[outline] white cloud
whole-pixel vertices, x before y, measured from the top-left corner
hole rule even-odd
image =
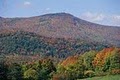
[[[48,8],[46,8],[43,10],[43,14],[47,14],[51,12],[51,10],[48,6]]]
[[[44,9],[47,11],[48,11],[51,9],[49,8]]]
[[[102,14],[95,13],[85,12],[87,13],[83,13],[81,16],[82,19],[83,17],[83,19],[95,22],[97,21],[101,21],[106,17]]]
[[[120,15],[113,15],[100,13],[95,13],[88,12],[81,14],[80,18],[88,21],[100,24],[106,25],[119,26],[120,26]]]
[[[120,15],[113,15],[112,18],[113,23],[119,26],[120,26]]]
[[[112,17],[116,20],[120,20],[120,15],[115,15]]]
[[[31,2],[27,1],[26,2],[25,0],[24,5],[27,6],[31,5]]]

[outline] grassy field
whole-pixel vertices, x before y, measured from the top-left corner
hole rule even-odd
[[[80,80],[120,80],[120,75],[107,75],[109,76],[97,77],[90,78],[82,79],[77,79]]]

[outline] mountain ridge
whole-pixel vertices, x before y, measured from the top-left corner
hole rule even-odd
[[[0,16],[1,19],[23,19],[32,18],[45,16],[54,15],[65,15],[69,16],[67,15],[74,17],[75,17],[83,21],[85,21],[89,23],[96,24],[101,26],[112,27],[120,27],[120,26],[113,26],[101,24],[88,21],[75,16],[69,13],[62,12],[60,13],[49,13],[36,16],[26,17],[4,17]]]
[[[68,13],[55,13],[51,14],[47,14],[39,16],[24,18],[1,18],[0,25],[0,30],[2,31],[7,29],[14,30],[19,30],[31,32],[44,36],[48,37],[61,38],[70,38],[77,39],[86,40],[94,42],[102,42],[111,44],[117,46],[115,45],[120,46],[120,28],[118,27],[106,26],[89,22],[78,18]]]
[[[59,13],[49,13],[36,16],[23,17],[4,17],[0,16],[1,19],[23,19],[32,18],[46,16],[59,15],[61,16],[64,15],[75,17],[83,21],[85,21],[89,23],[95,24],[108,27],[120,27],[120,26],[113,26],[101,24],[88,21],[75,16],[69,13],[63,12]]]

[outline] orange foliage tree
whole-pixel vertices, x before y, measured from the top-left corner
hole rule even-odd
[[[103,49],[103,50],[97,53],[96,57],[94,59],[92,63],[94,67],[97,69],[97,70],[104,71],[104,72],[110,69],[112,66],[114,62],[114,64],[117,64],[115,63],[117,61],[118,64],[120,64],[120,62],[119,62],[120,58],[118,58],[116,59],[117,56],[116,55],[118,54],[120,56],[119,54],[120,54],[120,49],[119,48],[105,48],[105,49]],[[117,67],[120,66],[118,65]],[[116,57],[115,57],[116,56]],[[116,60],[115,59],[116,59]]]

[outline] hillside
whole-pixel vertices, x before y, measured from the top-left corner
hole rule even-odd
[[[58,38],[53,38],[41,36],[34,33],[19,31],[10,31],[12,32],[1,34],[0,35],[0,53],[3,54],[15,54],[28,55],[32,55],[36,54],[42,56],[40,57],[50,56],[54,56],[60,58],[64,58],[71,55],[83,53],[90,50],[100,50],[106,47],[110,47],[109,46],[108,44],[104,44],[95,42],[93,43],[94,42],[89,42],[83,41],[79,39],[72,39],[68,38],[70,39]]]
[[[57,13],[55,14],[48,14],[34,17],[26,18],[0,18],[0,30],[11,29],[16,29],[24,31],[32,32],[38,34],[42,36],[48,37],[61,38],[69,38],[85,40],[91,42],[102,42],[111,44],[116,46],[120,46],[120,28],[118,27],[109,26],[105,26],[97,24],[92,23],[85,21],[73,16],[73,15],[66,13]]]
[[[80,19],[70,14],[66,13],[57,13],[55,14],[48,14],[40,16],[33,17],[27,18],[4,18],[0,17],[0,53],[3,54],[21,54],[28,55],[39,54],[43,56],[55,56],[61,58],[63,58],[71,55],[83,53],[90,50],[100,50],[104,48],[113,46],[116,47],[120,47],[120,27],[110,26],[105,26],[88,22]]]

